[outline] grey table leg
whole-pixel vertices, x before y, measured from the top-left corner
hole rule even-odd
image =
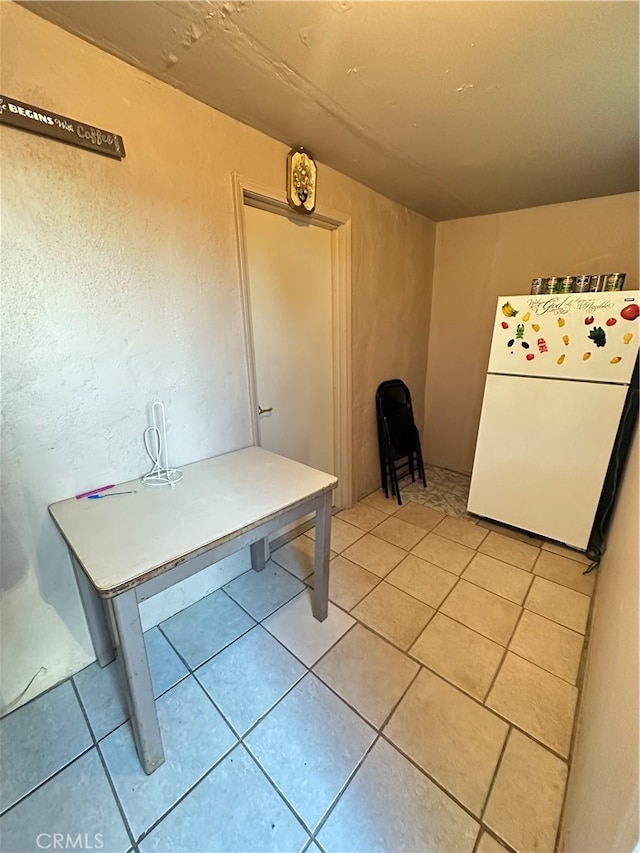
[[[144,771],[149,775],[163,763],[165,759],[155,703],[153,688],[139,615],[135,588],[115,597],[112,602],[113,610],[117,629],[120,640],[120,648],[126,679],[132,716],[132,725],[137,752]]]
[[[250,544],[251,563],[252,567],[255,571],[261,571],[264,567],[270,555],[269,543],[268,536],[255,542]]]
[[[328,616],[329,566],[331,527],[332,491],[328,491],[323,497],[322,505],[316,510],[315,525],[315,552],[314,575],[313,616],[323,622]]]
[[[87,621],[89,631],[96,657],[100,666],[104,667],[114,660],[115,655],[110,630],[106,620],[103,603],[92,586],[73,554],[70,555],[75,574],[80,595]]]
[[[119,641],[115,624],[115,619],[113,613],[112,604],[110,599],[102,599],[101,602],[103,608],[104,616],[113,649],[116,651],[119,645]]]

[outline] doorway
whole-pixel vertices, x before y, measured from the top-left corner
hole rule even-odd
[[[340,481],[335,493],[336,508],[351,506],[350,272],[350,218],[339,212],[320,207],[310,216],[295,214],[287,204],[285,193],[235,175],[234,180],[238,250],[251,407],[252,436],[254,443],[317,468],[335,473]],[[311,253],[320,269],[305,270],[304,257]]]
[[[334,449],[331,256],[330,231],[314,225],[293,212],[290,216],[278,215],[246,204],[244,210],[249,301],[252,329],[260,446],[322,471],[334,473]]]

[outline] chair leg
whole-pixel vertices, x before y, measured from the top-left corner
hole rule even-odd
[[[417,450],[417,456],[419,469],[419,473],[421,477],[424,486],[426,489],[427,485],[425,471],[421,449],[421,445],[418,439]]]
[[[392,494],[395,485],[395,494],[399,506],[402,506],[402,502],[398,483],[397,474],[395,463],[392,458],[390,466],[390,469],[392,485]]]
[[[382,489],[384,490],[385,498],[389,498],[389,489],[386,458],[381,455],[380,462],[381,475],[381,479]]]
[[[384,434],[381,426],[379,414],[378,416],[378,434],[379,456],[379,460],[380,466],[382,487],[385,493],[385,498],[389,497],[388,487],[387,466]]]
[[[384,478],[385,486],[385,498],[389,498],[389,490],[392,497],[397,493],[397,478],[394,476],[393,455],[389,444],[385,436],[383,443],[384,465],[385,474]]]

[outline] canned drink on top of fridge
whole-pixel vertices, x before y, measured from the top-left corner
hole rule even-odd
[[[604,277],[600,275],[592,275],[590,278],[589,292],[596,292],[602,289],[603,279]]]
[[[562,278],[560,292],[565,293],[572,293],[574,289],[575,277],[573,276],[566,276]]]
[[[580,293],[589,292],[591,288],[590,289],[591,280],[592,276],[588,275],[583,275],[581,276],[577,276],[575,282],[575,292]]]
[[[534,278],[532,280],[530,294],[533,295],[539,295],[544,294],[547,279],[541,278]]]
[[[547,281],[545,289],[545,293],[550,294],[560,293],[561,279],[558,277],[549,277]]]
[[[609,291],[619,291],[623,289],[626,273],[612,273],[605,276],[604,290]]]

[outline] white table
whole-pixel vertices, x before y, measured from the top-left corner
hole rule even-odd
[[[320,622],[327,617],[332,490],[337,486],[337,478],[257,447],[247,448],[182,467],[184,477],[176,486],[148,487],[136,480],[117,485],[112,492],[133,490],[137,493],[95,500],[73,498],[52,504],[48,510],[68,545],[98,662],[103,667],[114,659],[114,649],[118,644],[124,666],[133,731],[139,758],[148,775],[165,761],[138,607],[139,603],[249,544],[252,568],[260,571],[268,558],[268,536],[302,516],[315,511],[316,528],[313,614]]]

